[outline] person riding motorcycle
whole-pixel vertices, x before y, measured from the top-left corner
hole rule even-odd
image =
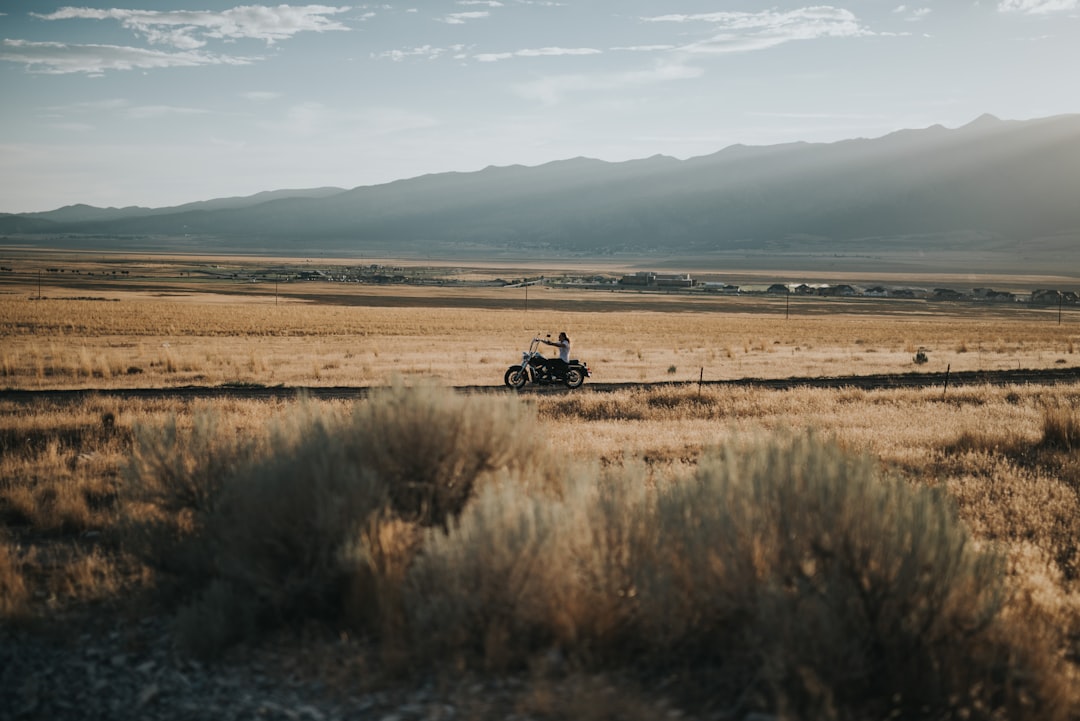
[[[549,372],[554,376],[561,378],[565,377],[570,359],[570,340],[565,332],[559,332],[558,341],[553,342],[545,339],[540,340],[547,345],[559,348],[559,354],[557,358],[548,358],[546,364]]]

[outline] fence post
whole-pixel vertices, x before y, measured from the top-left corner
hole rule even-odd
[[[944,383],[942,399],[944,400],[947,390],[949,382],[949,378],[951,369],[951,364],[948,364],[945,378]]]

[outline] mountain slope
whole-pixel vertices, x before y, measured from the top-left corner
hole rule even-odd
[[[1080,116],[1070,115],[1030,121],[1002,121],[987,115],[953,131],[940,126],[826,144],[795,143],[762,147],[733,146],[707,156],[682,161],[661,156],[616,164],[578,157],[534,167],[491,167],[473,173],[446,173],[347,190],[284,191],[162,209],[61,209],[50,213],[0,217],[0,232],[213,238],[237,248],[292,251],[313,247],[351,252],[447,253],[459,250],[693,254],[727,252],[873,252],[911,248],[1030,251],[1044,241],[1067,253],[1080,246]]]

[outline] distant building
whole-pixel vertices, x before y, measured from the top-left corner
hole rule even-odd
[[[656,277],[656,273],[644,271],[640,271],[631,275],[623,275],[618,282],[619,285],[630,286],[649,286],[654,284]]]
[[[659,287],[694,287],[694,281],[689,274],[655,274],[655,284]]]
[[[689,274],[662,274],[646,271],[640,271],[634,274],[622,276],[618,282],[619,285],[633,287],[694,287],[694,281]]]
[[[1009,292],[998,291],[988,288],[977,288],[972,291],[972,297],[977,300],[992,302],[1013,302],[1017,299],[1014,294]]]
[[[962,300],[965,296],[956,290],[944,288],[935,288],[932,293],[930,299],[938,301],[947,301]]]
[[[1031,297],[1031,303],[1047,305],[1054,304],[1076,304],[1078,301],[1078,296],[1075,292],[1069,291],[1061,291],[1050,289],[1040,289],[1032,292]]]

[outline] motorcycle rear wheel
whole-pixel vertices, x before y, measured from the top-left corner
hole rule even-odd
[[[504,383],[509,387],[519,390],[527,384],[528,377],[523,367],[519,365],[515,365],[508,368],[504,376]]]
[[[583,371],[578,368],[572,367],[567,369],[565,379],[565,383],[568,388],[573,389],[580,387],[583,383],[585,378]]]

